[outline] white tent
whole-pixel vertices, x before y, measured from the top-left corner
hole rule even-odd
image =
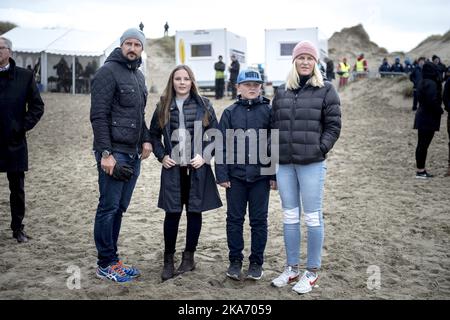
[[[17,27],[2,35],[12,41],[13,45],[13,56],[16,61],[18,66],[25,67],[29,65],[33,68],[37,64],[40,58],[40,76],[42,88],[44,91],[52,90],[51,83],[57,79],[54,68],[58,60],[64,60],[68,59],[68,65],[76,66],[78,64],[85,68],[89,61],[95,62],[96,66],[101,66],[112,51],[120,45],[118,36],[110,33],[99,31],[85,31],[70,29],[38,29]],[[84,81],[88,87],[90,82],[90,78],[80,79],[76,78],[76,68],[72,67],[72,76],[68,83],[75,94],[79,81]],[[145,63],[146,57],[144,52],[142,59]],[[145,72],[145,66],[140,68]]]

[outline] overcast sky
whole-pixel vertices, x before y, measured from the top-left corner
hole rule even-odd
[[[336,31],[362,22],[372,41],[391,51],[409,51],[431,34],[442,34],[450,29],[450,1],[446,0],[411,1],[405,0],[380,0],[376,1],[348,0],[331,1],[323,0],[273,0],[269,1],[237,0],[225,0],[221,1],[207,0],[91,0],[0,0],[0,21],[9,21],[24,27],[66,27],[87,30],[108,30],[119,36],[128,27],[138,26],[141,21],[145,24],[144,31],[147,38],[157,38],[163,36],[163,26],[168,20],[170,36],[177,30],[189,30],[215,28],[226,28],[230,31],[247,38],[248,58],[249,63],[264,62],[264,29],[285,28],[319,27],[328,38]]]

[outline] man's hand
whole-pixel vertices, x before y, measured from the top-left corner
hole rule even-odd
[[[199,169],[205,162],[205,160],[198,154],[192,159],[191,159],[190,163],[195,169]]]
[[[226,182],[219,183],[220,186],[224,188],[231,188],[231,184],[230,181],[226,181]]]
[[[142,152],[141,159],[143,160],[148,158],[153,150],[152,147],[151,143],[147,142],[144,142],[142,146]]]
[[[162,161],[162,163],[164,168],[168,169],[176,165],[176,162],[172,159],[171,159],[169,155],[165,155]]]
[[[113,169],[116,163],[116,161],[112,154],[105,158],[101,157],[101,169],[107,174],[111,176],[113,172]]]
[[[270,186],[271,190],[277,190],[277,181],[273,180],[270,180]]]

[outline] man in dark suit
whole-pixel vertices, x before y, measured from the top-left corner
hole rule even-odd
[[[31,130],[38,122],[43,114],[44,110],[44,105],[35,82],[32,71],[22,68],[16,66],[15,61],[11,58],[12,52],[12,44],[10,40],[0,36],[0,158],[0,172],[6,172],[9,182],[11,215],[12,217],[11,228],[13,232],[13,236],[19,243],[26,242],[31,238],[26,234],[22,223],[25,215],[25,197],[24,182],[25,176],[24,172],[28,170],[28,154],[26,136],[26,132]]]

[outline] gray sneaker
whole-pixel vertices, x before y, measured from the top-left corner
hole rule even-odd
[[[250,263],[249,268],[247,274],[247,279],[258,280],[260,280],[262,277],[264,272],[263,271],[262,265],[258,265],[257,263]]]
[[[242,262],[240,261],[231,261],[230,264],[226,274],[228,277],[234,280],[238,280],[239,281],[241,277]]]

